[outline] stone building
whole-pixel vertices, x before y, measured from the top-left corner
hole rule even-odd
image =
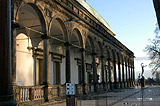
[[[153,0],[154,7],[156,12],[157,18],[157,20],[160,27],[160,0]]]
[[[12,42],[11,53],[11,63],[12,77],[13,95],[18,104],[25,103],[30,103],[35,100],[44,101],[52,100],[56,97],[65,97],[65,83],[71,82],[76,84],[76,94],[87,94],[93,92],[104,91],[107,89],[113,89],[131,87],[135,86],[134,58],[134,53],[128,49],[128,48],[115,38],[115,35],[112,31],[108,23],[91,7],[83,0],[15,0],[12,3],[12,13],[14,13],[11,18],[12,18],[12,34],[11,38]]]

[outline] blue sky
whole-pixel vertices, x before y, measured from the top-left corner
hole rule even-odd
[[[129,48],[129,49],[133,51],[136,57],[135,59],[135,63],[136,77],[139,72],[141,72],[141,68],[140,65],[142,62],[147,65],[149,64],[149,61],[147,56],[143,51],[146,46],[149,42],[148,39],[153,39],[155,35],[154,32],[154,30],[156,26],[155,24],[157,23],[155,11],[153,5],[152,0],[87,0],[87,3],[95,9],[108,23],[111,27],[112,31],[116,34],[116,38]],[[147,68],[146,66],[144,75],[147,77],[152,77],[150,72],[151,70],[148,66]]]

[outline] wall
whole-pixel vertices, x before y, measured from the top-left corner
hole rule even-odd
[[[29,86],[33,85],[33,63],[32,50],[30,51],[29,52],[27,48],[29,43],[30,46],[33,46],[31,45],[31,41],[29,38],[29,42],[28,44],[27,36],[21,33],[22,34],[20,34],[15,38],[17,39],[16,42],[16,77],[17,75],[16,80],[17,85],[22,86]],[[18,40],[18,39],[22,39],[23,40]]]

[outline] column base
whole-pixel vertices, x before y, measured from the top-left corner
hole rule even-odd
[[[94,92],[98,92],[96,91],[98,90],[97,83],[94,83]]]
[[[119,82],[120,84],[120,88],[123,88],[122,83],[123,82]]]
[[[118,86],[117,82],[114,82],[114,89],[117,89],[118,87]]]
[[[82,84],[83,90],[83,94],[86,95],[87,95],[86,90],[86,83],[84,83]]]
[[[11,95],[8,95],[4,96],[0,96],[0,106],[16,106],[16,104],[17,104],[15,100],[13,100],[13,96]]]
[[[109,86],[110,90],[113,90],[113,87],[112,82],[109,82]]]

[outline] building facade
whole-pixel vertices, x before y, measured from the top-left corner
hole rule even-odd
[[[65,84],[71,82],[76,84],[76,94],[87,94],[91,92],[97,92],[101,90],[121,88],[131,87],[135,86],[134,56],[134,53],[128,49],[128,48],[115,38],[115,35],[106,21],[93,9],[83,0],[14,0],[12,6],[14,7],[13,11],[12,30],[13,33],[12,38],[12,79],[13,91],[14,99],[20,104],[26,102],[31,102],[35,100],[42,100],[46,101],[51,100],[56,97],[61,97],[65,96]]]
[[[153,2],[156,13],[158,24],[160,27],[160,0],[153,0]]]

